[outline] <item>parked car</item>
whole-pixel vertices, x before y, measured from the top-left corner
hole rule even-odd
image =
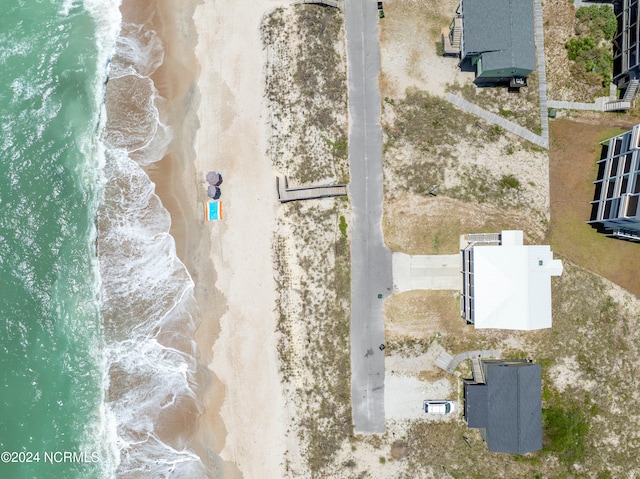
[[[379,18],[384,18],[385,14],[384,13],[383,6],[383,2],[379,1],[378,3],[377,1],[378,13]]]
[[[423,407],[425,413],[430,414],[448,414],[454,411],[454,406],[453,401],[447,400],[425,400]]]

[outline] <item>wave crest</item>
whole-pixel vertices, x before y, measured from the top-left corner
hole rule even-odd
[[[155,192],[155,186],[142,168],[163,158],[172,139],[170,129],[160,121],[164,101],[156,89],[151,76],[161,64],[164,57],[161,41],[155,33],[141,25],[123,24],[116,42],[116,50],[110,62],[105,98],[106,121],[102,134],[105,151],[102,200],[98,214],[98,254],[101,281],[100,290],[106,365],[106,405],[114,426],[119,457],[117,475],[126,478],[171,477],[179,478],[208,477],[200,458],[187,447],[202,408],[195,394],[196,351],[193,334],[197,326],[194,316],[197,311],[193,282],[186,268],[177,258],[174,240],[169,233],[171,218]]]

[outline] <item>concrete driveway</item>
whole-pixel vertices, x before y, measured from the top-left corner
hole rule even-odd
[[[393,290],[397,293],[414,290],[460,290],[462,281],[460,258],[460,254],[446,255],[410,255],[394,252],[392,256],[393,284]]]

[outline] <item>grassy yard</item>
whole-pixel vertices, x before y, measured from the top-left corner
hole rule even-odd
[[[589,203],[594,197],[594,183],[597,173],[596,161],[600,154],[600,141],[620,133],[631,127],[633,123],[626,125],[622,121],[617,129],[599,124],[588,124],[564,120],[555,120],[550,124],[550,189],[551,217],[550,240],[553,251],[568,258],[587,269],[602,275],[637,295],[640,295],[640,279],[638,275],[638,264],[640,264],[640,245],[608,238],[587,225],[591,208]]]

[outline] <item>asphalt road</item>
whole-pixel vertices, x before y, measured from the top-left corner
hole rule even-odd
[[[384,396],[384,352],[379,348],[384,342],[383,299],[377,298],[380,294],[385,297],[391,293],[392,283],[392,269],[391,252],[384,246],[382,234],[382,134],[380,126],[380,95],[378,87],[378,76],[380,68],[380,54],[378,36],[377,2],[373,0],[346,0],[345,5],[345,23],[347,43],[349,107],[350,129],[349,133],[350,193],[353,215],[351,253],[352,265],[351,274],[352,300],[351,341],[352,407],[355,434],[383,433],[385,429]]]

